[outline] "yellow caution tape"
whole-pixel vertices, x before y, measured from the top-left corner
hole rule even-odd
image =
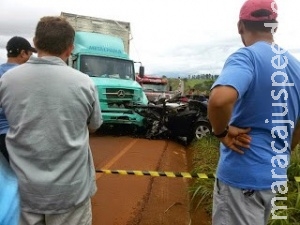
[[[95,171],[98,173],[113,174],[127,175],[146,176],[150,176],[157,177],[161,176],[175,178],[175,177],[190,178],[206,178],[206,179],[210,178],[214,178],[216,177],[215,174],[211,174],[197,173],[192,174],[185,172],[176,172],[156,171],[150,171],[130,170],[111,170],[103,169],[99,169]]]
[[[173,178],[177,177],[188,178],[198,178],[203,179],[216,178],[216,174],[214,173],[208,173],[210,174],[202,173],[191,173],[193,174],[186,172],[176,172],[156,171],[151,171],[131,170],[115,170],[101,169],[97,169],[96,172],[99,173],[111,174],[128,175],[145,176],[160,177],[158,176],[164,177],[168,177]],[[300,183],[300,177],[294,177],[294,179],[290,179],[289,181],[295,181]]]

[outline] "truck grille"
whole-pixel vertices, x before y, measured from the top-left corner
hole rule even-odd
[[[130,110],[128,110],[126,106],[134,102],[134,97],[135,95],[134,90],[130,89],[118,88],[107,88],[106,91],[105,96],[106,94],[106,101],[109,109],[117,109],[120,111],[127,112],[127,113],[132,111]]]
[[[106,97],[108,100],[117,99],[115,100],[127,99],[125,100],[133,99],[134,97],[134,90],[130,89],[111,88],[107,88],[106,91]]]

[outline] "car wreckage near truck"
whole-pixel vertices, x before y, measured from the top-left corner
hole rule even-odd
[[[138,130],[148,129],[153,130],[153,126],[149,126],[149,119],[147,115],[136,109],[141,107],[148,109],[152,108],[142,87],[137,81],[135,72],[134,61],[129,58],[130,30],[130,23],[86,16],[62,12],[61,16],[65,18],[73,26],[75,30],[74,49],[67,63],[70,66],[88,75],[94,82],[99,94],[99,98],[103,119],[103,125],[112,125],[123,124],[133,125],[139,128]],[[140,66],[139,74],[144,78],[144,67]],[[163,120],[159,118],[166,118],[164,114],[157,116],[160,124]],[[186,120],[179,115],[179,121],[185,123]],[[160,133],[159,130],[164,129],[164,126],[160,126],[156,133]],[[195,131],[194,129],[191,138],[195,137]],[[198,122],[198,112],[196,120],[191,123]],[[150,123],[156,124],[154,120]],[[178,120],[173,123],[176,125]],[[188,112],[189,115],[194,112]]]

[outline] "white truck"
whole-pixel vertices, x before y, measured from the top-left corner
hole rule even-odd
[[[135,125],[139,127],[143,126],[144,118],[136,113],[132,110],[126,107],[126,105],[137,104],[147,105],[148,101],[146,96],[141,87],[136,81],[134,63],[129,57],[130,33],[130,23],[74,14],[61,12],[61,16],[67,19],[74,28],[75,32],[74,49],[68,63],[72,67],[81,71],[89,75],[94,82],[99,92],[99,99],[103,117],[104,125],[123,124]]]

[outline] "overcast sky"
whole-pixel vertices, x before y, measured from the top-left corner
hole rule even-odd
[[[59,15],[64,12],[122,21],[130,22],[132,35],[130,54],[133,60],[142,62],[145,67],[146,73],[150,74],[184,76],[191,74],[204,73],[219,74],[226,59],[229,55],[242,46],[236,27],[240,8],[245,0],[50,0],[0,0],[0,63],[6,62],[6,53],[5,49],[6,43],[12,36],[17,35],[25,37],[32,43],[35,27],[38,21],[42,16]],[[279,27],[275,38],[276,42],[294,54],[300,60],[300,47],[299,14],[300,0],[277,0],[279,11]]]

